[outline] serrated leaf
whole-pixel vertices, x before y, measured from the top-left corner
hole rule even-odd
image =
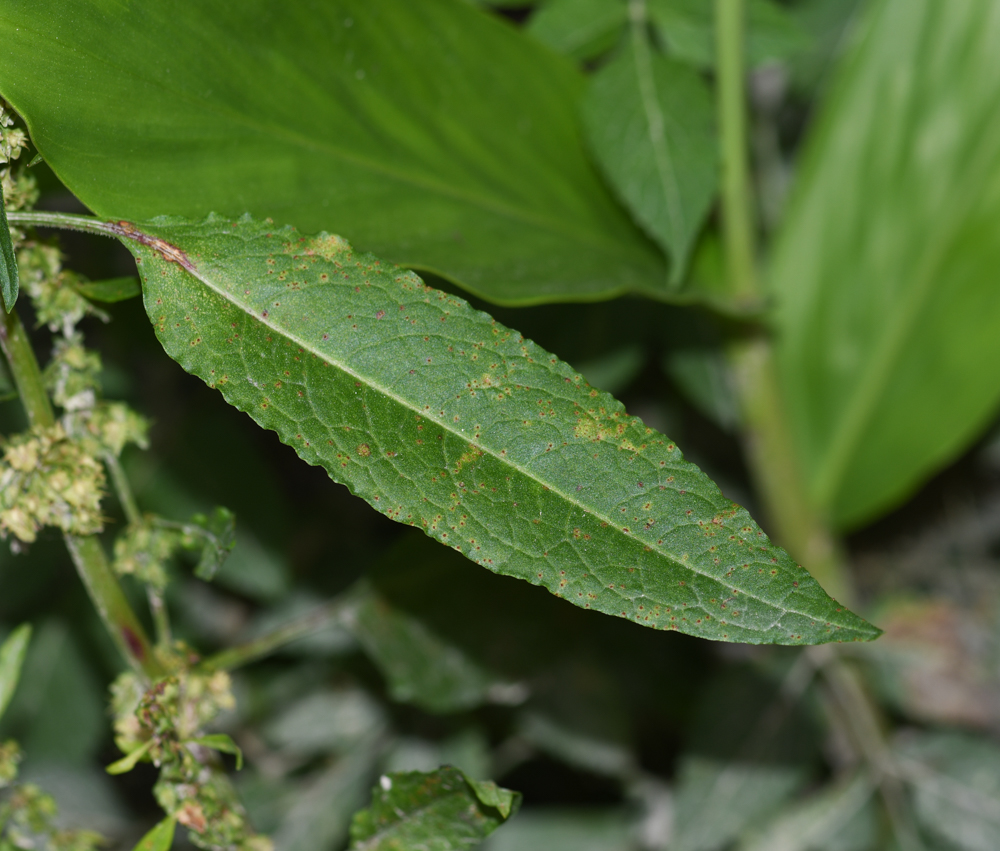
[[[108,303],[114,303],[133,298],[141,295],[141,286],[137,278],[129,276],[96,281],[78,281],[73,284],[73,288],[79,293],[90,300]]]
[[[714,68],[715,56],[714,33],[714,4],[708,0],[647,0],[649,17],[671,55],[700,68],[709,69]],[[750,65],[755,66],[771,61],[781,61],[800,54],[809,46],[809,38],[783,6],[769,0],[750,0],[747,4],[747,54]]]
[[[0,648],[0,718],[4,714],[12,698],[19,679],[32,630],[30,624],[23,624],[11,632]]]
[[[671,282],[676,286],[682,281],[693,245],[716,191],[718,155],[714,131],[714,102],[708,86],[697,72],[652,50],[641,31],[635,34],[628,47],[595,74],[581,108],[588,140],[598,162],[616,193],[625,203],[636,220],[671,258]]]
[[[526,26],[527,32],[553,49],[581,61],[594,58],[613,46],[618,39],[627,21],[627,5],[621,0],[548,0],[533,13]]]
[[[229,754],[236,757],[236,771],[242,770],[243,765],[243,755],[242,750],[233,740],[228,734],[209,734],[188,740],[187,742],[200,745],[220,752]]]
[[[18,268],[6,215],[5,204],[2,192],[0,192],[0,293],[6,313],[10,313],[13,309],[19,293],[19,277]]]
[[[458,851],[478,844],[518,810],[521,798],[520,793],[498,787],[490,781],[480,782],[469,779],[457,768],[443,767],[434,772],[402,772],[383,775],[373,790],[371,807],[356,814],[351,827],[351,851],[405,851],[418,847],[433,851]]]
[[[574,604],[630,619],[638,624],[728,641],[798,643],[871,639],[879,632],[831,600],[805,570],[798,566],[666,438],[626,414],[619,401],[591,387],[566,364],[461,300],[426,286],[416,275],[352,250],[342,238],[323,234],[313,237],[245,217],[237,222],[212,216],[202,223],[164,218],[138,226],[108,223],[136,256],[142,276],[146,309],[168,354],[290,445],[308,462],[319,465],[389,518],[418,528],[488,569],[544,586]]]
[[[176,825],[176,817],[168,817],[157,824],[143,837],[132,851],[171,851]]]
[[[802,469],[814,502],[842,529],[860,525],[905,499],[921,482],[964,449],[995,417],[1000,395],[1000,303],[995,296],[1000,250],[994,227],[1000,215],[1000,69],[1000,7],[921,0],[889,0],[872,4],[858,46],[846,59],[803,158],[795,192],[773,254],[772,288],[776,298],[777,356]]]
[[[509,304],[604,298],[632,290],[664,294],[665,264],[659,252],[629,220],[604,186],[584,151],[575,108],[585,79],[571,63],[495,16],[461,0],[282,0],[200,0],[133,0],[125,7],[80,0],[5,0],[0,17],[0,92],[25,119],[33,142],[65,185],[99,216],[135,221],[166,213],[200,217],[209,209],[231,214],[277,215],[304,230],[332,229],[389,259],[446,276],[488,299]]]

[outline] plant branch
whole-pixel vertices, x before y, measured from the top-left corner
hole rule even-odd
[[[77,571],[113,640],[128,663],[151,678],[162,675],[163,671],[153,652],[145,631],[128,602],[96,536],[80,537],[66,533],[64,540]],[[45,389],[40,369],[29,339],[16,311],[11,311],[0,323],[0,345],[6,357],[30,424],[34,428],[51,428],[56,422],[54,411]]]
[[[204,660],[199,667],[204,670],[231,670],[268,656],[290,643],[338,622],[353,604],[352,594],[343,594],[304,616],[281,626],[249,642],[226,649]]]

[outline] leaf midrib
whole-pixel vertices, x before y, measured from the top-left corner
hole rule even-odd
[[[192,268],[184,270],[217,295],[237,308],[253,321],[272,330],[282,337],[295,343],[306,351],[330,363],[347,375],[364,383],[367,387],[393,400],[402,407],[422,416],[427,415],[423,409],[374,380],[358,372],[297,336],[287,328],[277,325],[258,315],[228,291],[217,286],[203,274],[197,263],[193,263]],[[603,515],[593,508],[582,503],[566,492],[506,457],[502,457],[491,447],[470,439],[465,433],[443,422],[438,422],[439,427],[451,435],[476,446],[502,464],[514,469],[527,479],[536,482],[586,514],[606,523],[608,528],[631,545],[637,544],[640,538],[624,534],[611,517]],[[835,623],[832,617],[822,617],[768,600],[754,593],[749,588],[739,588],[739,582],[729,582],[731,586],[765,606],[773,608],[783,614],[795,614],[812,619]],[[680,569],[724,585],[722,579],[683,561],[651,542],[644,543]],[[765,632],[776,627],[779,618],[771,622],[766,629],[756,629],[738,623],[732,626],[755,632]],[[687,524],[675,523],[675,529]]]

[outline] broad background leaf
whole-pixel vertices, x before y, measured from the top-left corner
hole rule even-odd
[[[374,788],[371,807],[355,815],[351,828],[351,849],[358,851],[402,851],[413,848],[426,848],[432,851],[456,851],[476,845],[516,812],[520,804],[520,794],[498,787],[490,781],[473,781],[456,768],[444,767],[429,773],[412,772],[384,774]]]
[[[803,643],[874,638],[879,632],[832,601],[803,569],[769,541],[744,510],[731,501],[666,438],[626,414],[620,403],[590,386],[566,364],[461,300],[426,286],[417,276],[353,251],[339,236],[307,237],[269,223],[213,217],[199,224],[173,218],[120,228],[141,269],[147,311],[166,352],[266,428],[272,428],[308,462],[319,465],[391,519],[415,526],[488,569],[527,580],[580,605],[646,625],[735,642]]]
[[[664,260],[615,203],[586,158],[577,125],[576,102],[584,80],[571,64],[494,16],[460,0],[335,0],[325,3],[209,0],[197,4],[140,0],[122,6],[73,0],[10,0],[0,12],[0,91],[27,121],[35,145],[65,184],[98,215],[137,220],[167,213],[202,216],[211,211],[273,215],[306,231],[335,230],[362,247],[407,265],[436,272],[491,300],[513,303],[606,297],[633,289],[662,294],[666,278]]]
[[[927,0],[882,0],[872,7],[863,38],[841,73],[809,145],[774,257],[770,283],[778,302],[778,356],[790,417],[811,495],[839,527],[856,527],[896,504],[967,445],[986,426],[1000,399],[1000,300],[996,297],[1000,250],[1000,51],[1000,7],[990,4],[938,3]]]
[[[635,29],[626,49],[600,69],[592,79],[581,109],[589,143],[610,183],[637,220],[671,258],[671,283],[681,283],[692,246],[716,191],[718,154],[713,130],[714,106],[711,91],[696,71],[653,50],[643,31]]]

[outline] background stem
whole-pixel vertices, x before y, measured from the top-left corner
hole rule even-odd
[[[759,333],[734,344],[729,351],[742,408],[747,459],[773,535],[811,573],[830,595],[849,605],[855,596],[842,554],[827,524],[817,511],[807,493],[795,453],[793,437],[785,411],[772,343]],[[753,199],[748,158],[744,47],[745,12],[743,0],[716,0],[717,79],[722,158],[722,218],[727,278],[730,293],[742,300],[757,302],[764,296],[757,272]]]
[[[113,640],[128,663],[152,679],[165,673],[153,652],[145,631],[128,602],[96,536],[80,537],[64,533],[64,541],[79,575]],[[31,428],[50,428],[56,424],[54,412],[46,391],[39,366],[29,339],[15,309],[0,322],[0,346],[6,356]]]

